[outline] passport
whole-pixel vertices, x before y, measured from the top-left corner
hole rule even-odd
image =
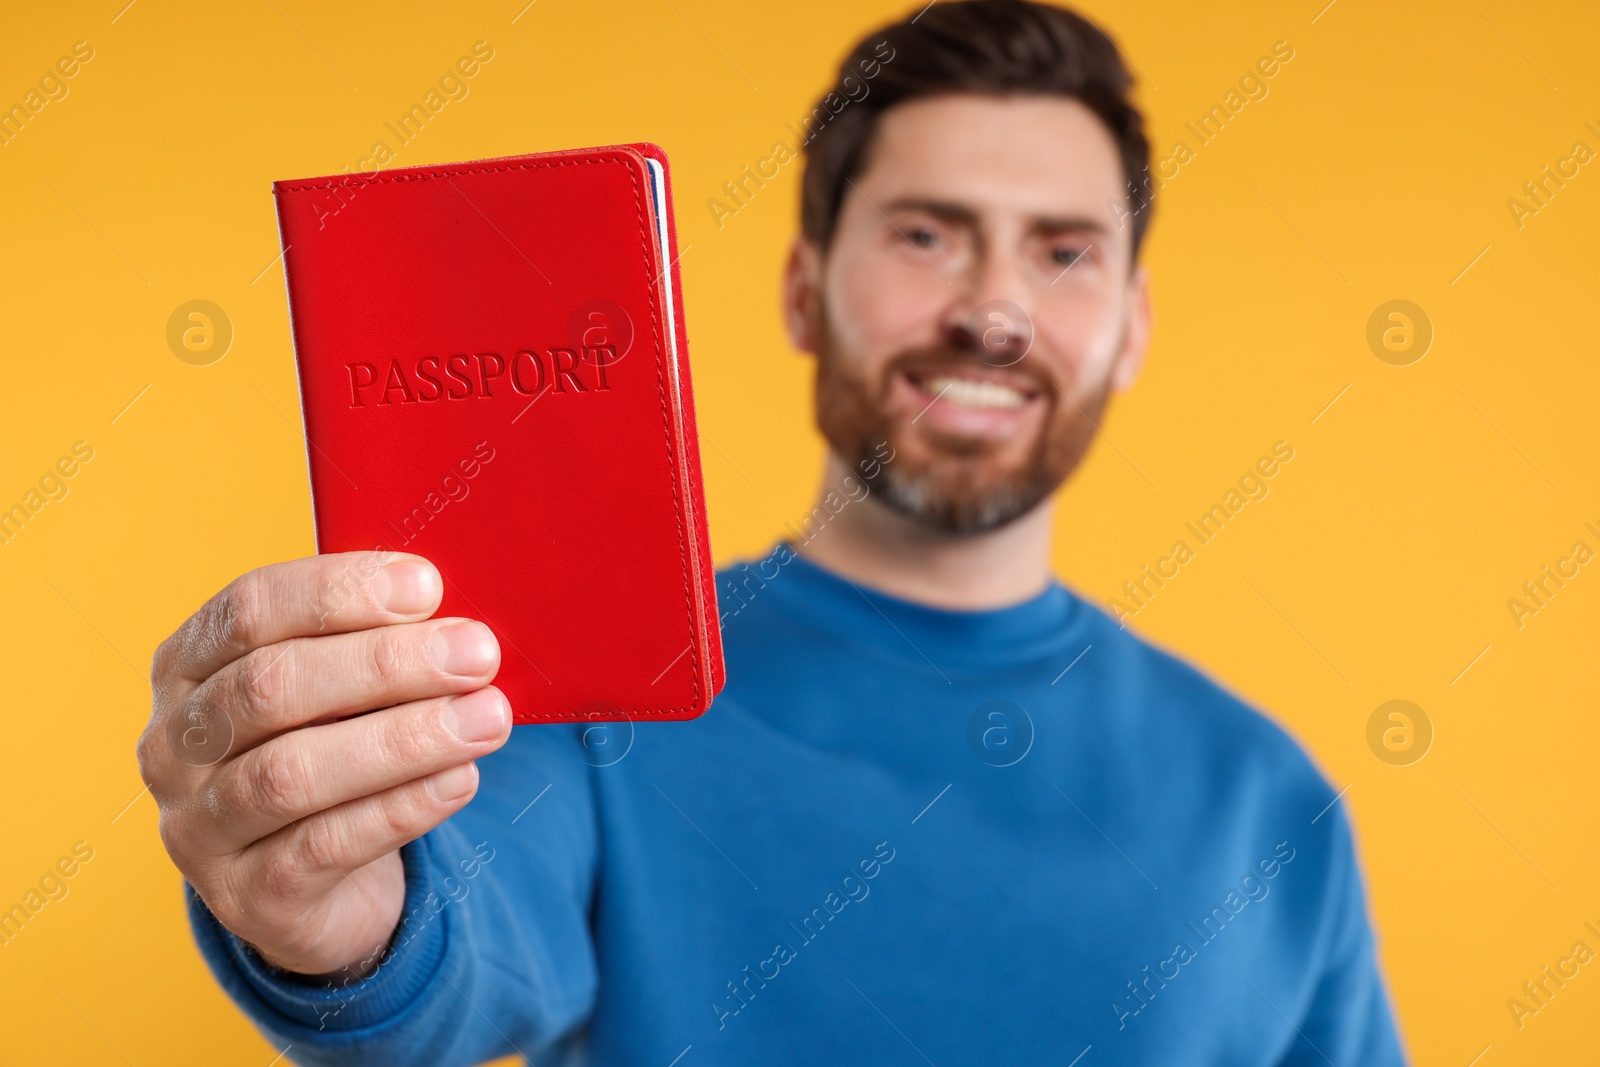
[[[437,565],[446,587],[438,616],[476,617],[493,629],[503,653],[497,678],[518,723],[688,719],[702,714],[723,685],[724,672],[688,359],[667,156],[653,144],[630,144],[274,183],[305,435],[318,552],[375,550],[417,553]]]

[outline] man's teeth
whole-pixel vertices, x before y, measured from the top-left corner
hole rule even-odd
[[[963,406],[975,408],[1014,408],[1022,406],[1027,398],[1016,390],[994,382],[952,377],[936,377],[926,381],[922,386],[926,391],[947,401]]]

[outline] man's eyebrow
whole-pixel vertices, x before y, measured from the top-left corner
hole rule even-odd
[[[902,197],[886,203],[883,207],[885,212],[899,210],[922,211],[944,221],[967,225],[975,225],[978,220],[978,213],[971,208],[956,203],[924,198]]]
[[[977,226],[978,214],[975,210],[962,204],[925,198],[901,197],[882,205],[885,212],[900,210],[923,211],[944,221],[967,226]],[[1034,232],[1050,235],[1068,233],[1084,233],[1100,236],[1109,236],[1113,230],[1104,220],[1091,216],[1066,215],[1062,216],[1033,216],[1028,221],[1028,229]]]
[[[1064,233],[1085,233],[1097,236],[1108,236],[1114,231],[1104,220],[1090,216],[1039,216],[1030,220],[1030,229],[1042,233],[1052,235]]]

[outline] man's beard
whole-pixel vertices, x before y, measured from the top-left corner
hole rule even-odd
[[[1040,359],[1020,361],[1006,369],[1033,378],[1045,403],[1044,422],[1021,462],[997,459],[1012,443],[954,435],[912,425],[917,416],[889,415],[886,410],[891,382],[899,371],[922,366],[989,368],[999,365],[976,339],[905,351],[886,361],[877,381],[868,381],[842,352],[825,313],[819,316],[815,395],[819,428],[837,456],[873,488],[888,507],[931,530],[959,537],[997,529],[1029,513],[1063,484],[1085,456],[1109,399],[1110,380],[1094,383],[1084,395],[1068,399],[1075,382],[1059,383]],[[907,447],[914,433],[923,447]]]

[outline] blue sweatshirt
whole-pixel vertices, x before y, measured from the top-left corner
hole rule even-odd
[[[519,727],[502,750],[480,761],[481,790],[464,810],[402,851],[407,877],[406,913],[390,954],[370,978],[337,988],[276,971],[221,926],[190,891],[190,918],[202,952],[226,991],[297,1063],[446,1067],[520,1053],[534,1063],[707,1067],[717,1065],[1049,1063],[1082,1067],[1155,1063],[1380,1067],[1404,1062],[1374,948],[1346,809],[1300,748],[1264,716],[1190,666],[1138,638],[1061,584],[1008,609],[956,613],[902,601],[831,574],[780,545],[766,559],[719,574],[728,684],[709,712],[695,722]]]

